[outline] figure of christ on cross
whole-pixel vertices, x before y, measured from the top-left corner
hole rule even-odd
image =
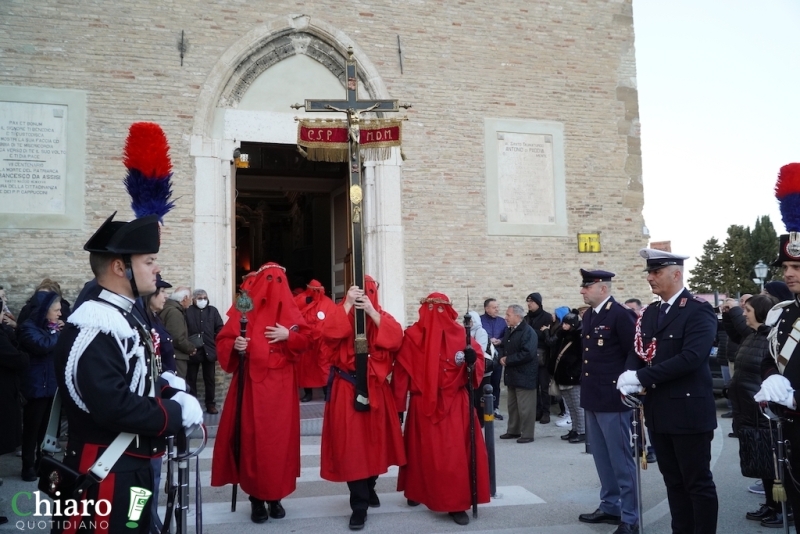
[[[397,100],[359,100],[357,70],[352,47],[349,47],[346,63],[346,82],[347,98],[343,100],[314,100],[306,99],[304,105],[296,104],[290,107],[294,109],[304,108],[306,112],[341,112],[347,115],[349,136],[348,145],[348,156],[350,179],[350,203],[351,215],[353,283],[364,290],[364,252],[361,203],[363,198],[361,174],[360,141],[360,131],[361,113],[372,112],[398,112],[400,107]],[[369,411],[369,400],[367,382],[367,345],[365,315],[364,310],[355,308],[356,393],[355,406],[356,411]]]

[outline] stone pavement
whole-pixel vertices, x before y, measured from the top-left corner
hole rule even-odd
[[[536,424],[535,443],[518,444],[513,440],[496,440],[496,454],[498,495],[490,504],[479,506],[479,517],[465,527],[459,527],[445,514],[430,512],[423,506],[409,508],[401,494],[395,492],[397,469],[393,468],[379,479],[377,487],[382,503],[380,508],[370,509],[365,532],[406,534],[421,532],[430,533],[463,531],[502,534],[529,533],[578,534],[610,534],[615,527],[608,525],[589,525],[578,522],[577,514],[594,511],[598,503],[599,484],[591,456],[585,453],[583,444],[568,444],[558,438],[567,430],[555,426],[555,416],[549,425]],[[248,497],[239,491],[237,512],[230,513],[230,487],[212,488],[208,486],[214,438],[202,453],[200,463],[205,533],[306,532],[349,532],[347,525],[350,512],[346,484],[323,481],[318,477],[320,436],[304,434],[301,439],[301,475],[296,492],[282,501],[288,514],[286,518],[257,525],[250,522]],[[719,419],[720,426],[712,443],[712,464],[720,498],[720,522],[718,531],[729,533],[770,531],[744,519],[744,512],[758,507],[762,497],[747,493],[746,487],[753,481],[740,477],[737,440],[727,437],[731,419]],[[0,527],[0,532],[48,532],[46,528],[33,527],[11,512],[10,500],[17,491],[35,491],[35,483],[25,483],[19,478],[20,462],[13,454],[0,457],[0,476],[6,480],[0,488],[0,514],[10,516],[11,522]],[[662,479],[656,465],[651,465],[642,475],[644,514],[644,532],[651,534],[670,533],[669,513]],[[303,427],[309,431],[316,425],[324,405],[319,400],[302,405]],[[505,422],[497,421],[495,431],[497,437],[505,431]],[[212,430],[219,416],[208,418],[207,423]],[[719,400],[718,413],[726,411],[724,400]]]

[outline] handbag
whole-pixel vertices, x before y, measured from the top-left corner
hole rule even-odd
[[[771,479],[775,477],[773,458],[773,443],[777,442],[777,430],[766,427],[751,427],[747,426],[738,428],[740,465],[742,476],[750,478]]]
[[[197,349],[203,348],[204,344],[203,337],[203,333],[196,333],[188,337],[188,341]]]
[[[560,386],[556,383],[555,378],[556,371],[561,358],[565,352],[571,345],[573,341],[569,341],[564,347],[559,354],[556,360],[553,373],[553,377],[550,378],[548,389],[549,395],[556,397],[560,396],[562,389],[571,389],[572,386]]]
[[[546,349],[542,348],[537,348],[537,364],[541,367],[546,365]]]

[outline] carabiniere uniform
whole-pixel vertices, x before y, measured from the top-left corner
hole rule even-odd
[[[764,379],[773,374],[780,373],[790,382],[795,391],[794,396],[796,404],[800,407],[800,338],[800,296],[796,294],[793,300],[779,303],[768,314],[766,323],[774,325],[769,337],[771,344],[770,348],[772,357],[762,360],[762,375]],[[787,442],[786,454],[793,479],[800,483],[800,409],[792,410],[771,402],[770,407],[783,417],[783,435]],[[800,262],[800,242],[792,242],[789,234],[782,234],[780,238],[779,256],[771,266],[781,266],[784,261]],[[800,509],[800,490],[797,483],[793,483],[792,477],[785,476],[783,482],[789,502],[794,510]],[[779,313],[777,319],[773,318],[774,313]]]
[[[76,523],[81,526],[77,532],[148,532],[151,514],[148,500],[137,524],[129,522],[131,488],[138,487],[153,490],[153,475],[150,459],[164,454],[166,436],[178,434],[182,426],[181,409],[177,402],[161,399],[175,392],[159,377],[159,371],[149,331],[134,314],[134,301],[100,287],[96,294],[80,306],[70,317],[56,347],[56,371],[62,403],[69,425],[69,437],[64,463],[84,474],[122,431],[137,435],[103,481],[90,487],[83,499],[105,499],[111,503],[111,515],[101,516],[102,510],[93,510],[91,517],[53,518],[53,532],[73,532]],[[127,223],[112,222],[113,214],[87,243],[85,249],[91,252],[121,253],[124,258],[133,254],[151,253],[158,250],[158,217],[147,217]]]

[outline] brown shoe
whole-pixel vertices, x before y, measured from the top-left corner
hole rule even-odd
[[[219,412],[215,404],[213,404],[207,406],[207,413],[212,414],[218,414]]]

